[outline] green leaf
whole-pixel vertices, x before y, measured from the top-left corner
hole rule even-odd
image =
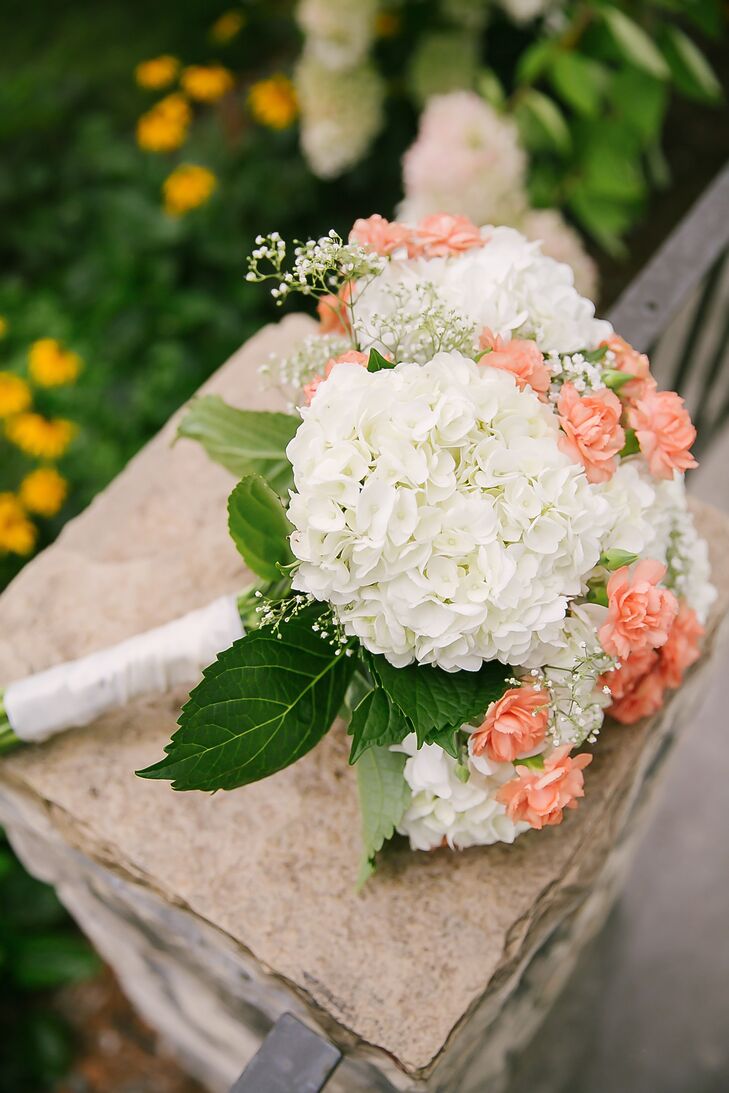
[[[202,682],[193,690],[180,716],[178,728],[167,747],[165,759],[137,773],[142,777],[173,780],[173,789],[227,790],[265,778],[301,758],[325,735],[339,711],[357,660],[331,644],[326,636],[315,630],[329,610],[321,604],[314,604],[279,625],[277,631],[268,626],[248,634],[224,652],[205,670]]]
[[[394,752],[385,747],[373,747],[364,752],[356,766],[362,819],[363,853],[357,885],[362,885],[375,870],[375,856],[387,839],[391,838],[411,800],[411,792],[403,773],[407,757],[403,754]]]
[[[623,124],[639,137],[642,146],[652,145],[660,134],[668,101],[668,87],[665,81],[658,79],[642,70],[627,66],[614,76],[610,89],[610,99],[612,107]]]
[[[588,582],[588,594],[586,598],[589,603],[593,603],[602,606],[607,607],[609,603],[605,582],[601,579],[596,578]]]
[[[599,560],[599,564],[612,571],[616,570],[626,565],[630,565],[637,560],[638,556],[637,554],[616,548],[613,548],[602,554]]]
[[[497,662],[485,662],[478,671],[447,672],[440,668],[428,665],[412,664],[403,668],[394,668],[383,656],[371,655],[367,658],[377,680],[411,723],[417,735],[419,746],[431,740],[434,734],[460,725],[484,714],[489,704],[503,695],[510,669]]]
[[[608,252],[616,256],[624,255],[625,249],[619,239],[635,219],[635,210],[630,204],[597,194],[581,181],[574,185],[569,198],[569,206],[579,221]]]
[[[498,110],[502,109],[506,98],[503,86],[495,72],[489,68],[483,68],[479,73],[477,79],[476,88],[479,94],[491,105]]]
[[[661,79],[667,79],[669,72],[666,63],[660,52],[646,31],[620,9],[610,5],[602,8],[602,16],[619,51],[624,58],[638,67]]]
[[[569,128],[562,112],[554,101],[537,90],[530,88],[521,97],[515,109],[516,120],[525,144],[533,150],[553,149],[561,153],[567,153],[571,145],[571,138]]]
[[[598,116],[609,79],[609,73],[603,65],[589,58],[570,52],[559,52],[554,58],[549,68],[549,74],[552,85],[559,96],[577,112],[587,117],[594,118]]]
[[[636,454],[640,451],[640,444],[635,432],[632,428],[628,427],[625,431],[626,442],[623,448],[619,454],[621,459]]]
[[[373,347],[370,351],[367,367],[367,372],[376,372],[383,370],[393,369],[395,365],[394,361],[389,360],[381,354]]]
[[[260,475],[248,475],[241,480],[231,493],[228,502],[228,520],[230,534],[240,554],[253,572],[268,581],[276,581],[281,575],[280,568],[295,561],[289,545],[289,536],[293,529],[286,515],[279,497]]]
[[[675,84],[684,94],[693,99],[706,102],[719,102],[722,97],[722,87],[707,59],[692,40],[676,25],[667,25],[664,29],[661,39],[664,55],[668,63]]]
[[[461,755],[461,747],[460,730],[462,721],[457,726],[449,726],[445,728],[429,734],[427,739],[427,743],[436,744],[439,746],[451,756],[455,759],[459,759]]]
[[[400,709],[392,703],[387,693],[379,686],[369,691],[353,711],[348,731],[353,738],[351,752],[349,760],[350,764],[356,763],[365,750],[371,747],[398,744],[412,731],[412,727]]]
[[[217,395],[203,395],[191,402],[178,428],[178,436],[198,441],[210,457],[239,478],[252,473],[259,473],[277,493],[284,495],[292,482],[291,466],[285,454],[286,447],[297,431],[300,421],[297,416],[280,413],[240,410],[230,406]]]
[[[536,41],[521,53],[516,67],[516,80],[518,84],[530,84],[536,81],[548,67],[558,48],[553,40],[549,39]]]

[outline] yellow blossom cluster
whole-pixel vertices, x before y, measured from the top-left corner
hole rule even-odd
[[[33,388],[50,388],[73,383],[79,375],[82,365],[81,357],[54,338],[41,338],[32,343],[27,354],[27,378],[14,372],[0,370],[0,426],[5,439],[31,460],[38,460],[42,464],[27,471],[16,490],[0,490],[0,554],[9,553],[25,556],[32,552],[37,542],[37,529],[31,517],[51,518],[60,510],[68,494],[68,483],[52,464],[64,455],[76,431],[76,425],[63,418],[48,418],[33,407]]]
[[[298,115],[298,104],[293,84],[284,74],[277,74],[269,78],[261,80],[253,84],[249,92],[249,104],[252,115],[256,121],[270,128],[277,129],[289,128]]]
[[[135,73],[136,82],[141,88],[152,90],[158,90],[168,86],[176,79],[180,68],[180,63],[175,57],[168,55],[162,55],[155,58],[142,62],[136,66]]]
[[[212,103],[219,100],[231,91],[234,85],[232,73],[222,65],[196,65],[187,67],[183,70],[181,78],[181,85],[185,93],[193,100],[205,103]]]
[[[210,29],[210,36],[213,41],[220,44],[226,44],[238,35],[245,24],[245,17],[242,12],[235,10],[229,10],[218,17]]]
[[[152,108],[140,117],[137,124],[137,142],[142,149],[152,152],[170,152],[181,146],[186,139],[192,116],[192,111],[186,98],[179,91],[168,95],[155,104]]]
[[[168,176],[163,185],[164,204],[166,212],[172,216],[181,216],[208,201],[217,184],[216,176],[207,168],[193,164],[181,164]]]

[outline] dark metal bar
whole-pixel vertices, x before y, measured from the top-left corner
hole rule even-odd
[[[289,1013],[285,1013],[277,1021],[263,1042],[260,1048],[231,1089],[230,1093],[320,1093],[341,1060],[341,1052]]]
[[[620,297],[608,316],[617,332],[639,350],[646,351],[665,330],[689,295],[729,245],[729,165],[727,165],[644,269]]]

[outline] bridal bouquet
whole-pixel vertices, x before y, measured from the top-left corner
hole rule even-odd
[[[711,600],[706,544],[698,538],[686,502],[683,472],[695,465],[689,450],[696,434],[678,394],[658,391],[646,358],[617,336],[573,286],[572,273],[511,228],[477,228],[464,217],[438,214],[413,227],[374,217],[356,222],[347,243],[333,233],[290,249],[277,234],[258,238],[247,279],[271,282],[279,302],[299,293],[316,300],[320,326],[289,358],[265,363],[267,379],[284,389],[291,413],[237,411],[210,395],[192,403],[180,429],[240,477],[228,504],[230,535],[260,584],[240,599],[225,647],[191,694],[163,759],[140,774],[172,781],[175,789],[231,789],[274,774],[311,750],[340,715],[346,720],[362,803],[365,876],[384,842],[398,831],[418,850],[509,842],[528,830],[558,824],[585,793],[585,774],[606,713],[626,725],[655,712],[696,658]]]

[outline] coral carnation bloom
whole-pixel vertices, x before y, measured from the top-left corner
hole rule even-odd
[[[335,333],[350,334],[351,328],[347,306],[352,294],[352,288],[351,283],[347,283],[340,290],[339,295],[327,294],[319,299],[317,306],[317,314],[319,321],[319,333],[324,334]]]
[[[562,386],[558,402],[559,421],[564,434],[560,439],[560,448],[575,461],[583,463],[588,480],[592,483],[607,482],[613,475],[617,467],[617,455],[625,445],[625,435],[620,423],[622,405],[618,397],[609,389],[600,389],[581,397],[574,385],[568,382]]]
[[[623,658],[647,648],[657,648],[665,643],[678,610],[678,605],[675,595],[669,589],[657,587],[666,572],[666,566],[656,560],[646,559],[639,562],[631,573],[629,567],[625,566],[612,573],[607,585],[608,613],[606,621],[600,628],[598,634],[600,642],[607,653]]]
[[[519,756],[531,751],[542,743],[546,734],[548,719],[549,696],[547,692],[530,687],[518,687],[507,690],[500,700],[490,705],[483,723],[471,736],[473,753],[479,755],[485,751],[488,758],[496,762],[512,762]]]
[[[562,823],[564,808],[577,808],[577,799],[584,796],[584,783],[583,770],[592,760],[592,755],[583,752],[573,758],[569,756],[569,746],[565,745],[555,750],[545,762],[543,771],[517,766],[517,777],[502,786],[497,795],[497,799],[506,806],[507,815],[515,822],[526,822],[538,830],[546,826]]]
[[[514,375],[517,384],[522,390],[528,385],[541,396],[549,390],[550,373],[544,362],[544,357],[533,340],[525,339],[513,339],[506,342],[486,328],[482,333],[480,339],[481,348],[491,350],[481,358],[480,364],[487,366],[498,368],[509,372]]]
[[[613,702],[608,712],[611,717],[622,724],[631,725],[642,719],[653,715],[662,707],[666,685],[664,677],[659,665],[649,672],[630,690],[621,698]]]
[[[700,656],[700,641],[706,631],[699,621],[694,610],[682,601],[667,640],[660,650],[661,669],[666,685],[671,688],[677,688],[681,685],[685,672]]]
[[[684,405],[684,401],[677,393],[669,391],[651,391],[632,406],[629,413],[630,424],[635,431],[641,450],[647,461],[651,473],[657,478],[672,479],[675,470],[682,472],[698,465],[689,450],[696,439],[696,430]]]
[[[478,227],[465,216],[437,213],[424,218],[419,224],[410,245],[411,256],[434,257],[446,257],[484,245],[484,240]]]
[[[356,220],[349,234],[349,241],[360,245],[383,256],[389,255],[398,249],[407,245],[411,241],[412,230],[405,225],[395,222],[390,222],[378,214],[374,214],[368,218],[360,218]]]
[[[620,387],[620,395],[632,401],[642,398],[656,387],[656,382],[650,372],[650,365],[648,357],[644,354],[639,352],[616,333],[600,344],[611,350],[615,358],[613,366],[616,370],[635,377]]]

